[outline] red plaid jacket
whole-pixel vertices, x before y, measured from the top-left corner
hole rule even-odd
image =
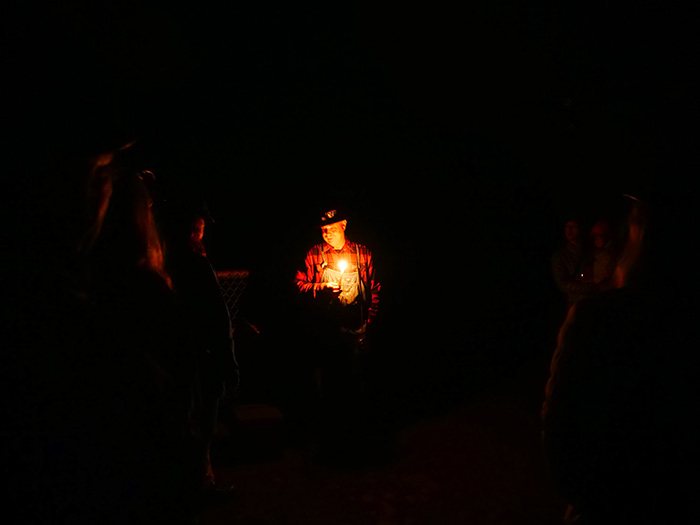
[[[371,251],[364,246],[347,240],[345,244],[339,252],[325,242],[313,246],[307,253],[305,259],[305,270],[297,270],[296,279],[297,286],[301,293],[311,293],[315,296],[320,287],[322,276],[326,267],[333,270],[338,270],[338,263],[341,259],[347,262],[347,272],[357,272],[365,290],[365,297],[364,301],[367,308],[367,321],[371,322],[376,316],[378,309],[381,284],[376,278]]]

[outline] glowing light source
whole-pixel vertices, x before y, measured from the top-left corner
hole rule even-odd
[[[342,291],[342,286],[343,274],[345,270],[347,267],[347,262],[344,260],[340,260],[338,263],[338,267],[340,271],[340,275],[338,284],[341,291]]]

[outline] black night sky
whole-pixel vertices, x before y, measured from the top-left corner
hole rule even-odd
[[[457,6],[446,2],[420,6],[312,3],[265,6],[254,2],[181,4],[164,10],[123,2],[85,9],[69,8],[6,20],[10,100],[21,129],[47,130],[52,141],[67,145],[103,135],[118,144],[134,139],[144,168],[154,171],[166,200],[186,195],[204,198],[215,221],[207,230],[209,253],[216,269],[244,269],[252,272],[246,295],[251,320],[287,344],[294,325],[293,276],[308,246],[320,238],[313,225],[320,211],[341,205],[351,217],[347,235],[371,247],[381,276],[387,331],[413,364],[436,361],[434,353],[448,356],[445,370],[454,370],[451,360],[471,355],[463,349],[478,340],[502,349],[506,333],[513,352],[549,352],[558,297],[550,277],[549,259],[560,238],[563,221],[574,213],[589,221],[616,212],[623,192],[650,199],[659,185],[681,188],[692,180],[687,164],[696,138],[687,131],[697,112],[695,67],[687,16],[652,3],[550,2],[521,3],[504,1]]]
[[[301,233],[321,208],[342,204],[354,213],[353,232],[395,252],[416,238],[423,243],[452,244],[457,251],[504,240],[533,245],[552,242],[549,227],[572,209],[591,209],[611,194],[645,192],[691,110],[691,59],[681,19],[652,6],[614,7],[593,4],[562,6],[541,2],[526,6],[505,2],[469,6],[381,7],[359,2],[341,8],[319,5],[262,8],[254,5],[173,9],[153,31],[163,30],[163,55],[169,60],[156,101],[156,114],[143,124],[143,148],[153,152],[154,170],[172,179],[190,181],[204,193],[221,233],[212,249],[226,266],[251,266],[259,249],[285,253],[278,241]]]
[[[688,132],[697,112],[695,63],[688,16],[653,3],[539,2],[523,4],[506,1],[455,6],[444,1],[424,6],[308,3],[265,7],[254,2],[171,6],[165,10],[123,2],[85,9],[68,7],[5,19],[8,94],[3,101],[12,112],[15,139],[22,142],[22,130],[44,130],[57,144],[79,144],[82,139],[104,136],[125,142],[134,139],[144,167],[155,173],[166,198],[184,194],[204,198],[216,222],[207,231],[211,259],[218,269],[248,269],[267,306],[284,304],[288,285],[308,245],[319,238],[312,224],[321,210],[341,206],[351,215],[348,236],[369,245],[376,254],[385,287],[387,315],[455,326],[456,319],[490,319],[512,309],[534,314],[553,294],[548,264],[565,218],[574,213],[591,220],[614,210],[622,192],[650,198],[659,184],[679,189],[692,180],[688,164],[696,137]]]

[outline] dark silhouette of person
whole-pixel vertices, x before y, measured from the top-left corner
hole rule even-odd
[[[232,487],[217,486],[211,464],[210,448],[216,427],[220,400],[225,393],[231,396],[236,392],[239,382],[239,368],[235,357],[230,314],[220,288],[216,273],[207,256],[204,242],[205,218],[209,216],[206,206],[183,202],[171,205],[165,214],[165,223],[167,254],[166,265],[172,280],[176,298],[181,309],[196,353],[197,375],[197,401],[193,417],[199,426],[201,465],[200,479],[205,493],[230,491]]]
[[[590,232],[591,245],[589,261],[590,266],[584,270],[584,274],[591,273],[586,277],[594,283],[600,285],[599,291],[604,289],[605,283],[609,283],[612,280],[617,263],[617,259],[618,255],[612,227],[609,221],[605,220],[598,220],[592,226]]]
[[[696,299],[700,284],[696,272],[678,270],[697,266],[699,253],[691,248],[695,236],[694,213],[696,194],[678,193],[664,188],[647,200],[630,199],[625,242],[613,276],[613,289],[580,300],[572,307],[560,331],[542,411],[543,445],[553,478],[569,505],[566,520],[583,524],[632,523],[638,524],[683,523],[695,518],[698,488],[698,427],[695,420],[700,404],[700,394],[694,374],[700,342],[697,326],[700,315]]]
[[[171,374],[163,372],[167,358],[159,364],[156,353],[168,354],[162,345],[149,348],[150,353],[136,357],[149,343],[148,328],[139,334],[140,323],[169,309],[167,284],[163,290],[164,303],[149,309],[120,310],[104,295],[93,293],[106,276],[90,260],[111,205],[115,167],[144,127],[141,112],[150,90],[173,84],[167,63],[161,12],[154,18],[137,5],[100,5],[79,1],[69,7],[12,3],[3,11],[0,61],[7,80],[0,87],[7,108],[2,117],[6,132],[0,145],[0,213],[2,217],[0,283],[2,288],[0,322],[0,462],[5,483],[0,498],[2,523],[162,523],[164,503],[171,471],[178,477],[181,454],[173,453],[174,462],[165,461],[159,446],[171,441],[177,413]],[[164,278],[143,278],[154,289],[162,289]],[[122,323],[129,315],[137,324]],[[133,34],[145,36],[134,41]]]
[[[104,143],[96,148],[78,148],[70,155],[37,155],[27,173],[37,186],[13,197],[17,199],[2,207],[4,228],[3,233],[2,297],[0,371],[2,435],[1,460],[4,478],[13,482],[2,492],[3,516],[10,523],[64,522],[70,518],[79,523],[95,509],[101,495],[97,481],[103,476],[93,460],[104,450],[98,444],[104,435],[93,420],[100,406],[95,388],[99,386],[98,372],[104,372],[92,337],[93,307],[88,299],[83,246],[88,246],[97,231],[109,200],[109,175],[115,144]]]
[[[381,285],[376,275],[372,253],[367,247],[346,238],[345,233],[348,222],[346,216],[338,210],[331,210],[324,213],[319,221],[323,242],[315,245],[307,251],[303,269],[297,270],[296,283],[299,290],[311,303],[311,344],[314,355],[315,378],[320,409],[323,414],[318,420],[329,426],[330,441],[351,434],[348,428],[356,427],[361,419],[360,412],[367,408],[363,400],[367,393],[366,376],[367,336],[376,321]]]
[[[570,220],[565,223],[564,230],[564,239],[562,245],[552,256],[552,274],[556,285],[565,298],[567,308],[569,308],[581,298],[592,293],[597,289],[595,283],[584,281],[583,267],[584,259],[584,246],[579,232],[579,220]]]
[[[162,264],[162,257],[145,187],[134,173],[119,174],[117,147],[115,153],[62,155],[46,158],[46,165],[54,167],[47,176],[63,181],[53,206],[40,206],[51,200],[23,201],[38,212],[13,231],[17,257],[7,258],[3,281],[2,413],[4,424],[3,467],[8,478],[14,480],[4,512],[11,522],[46,523],[150,523],[164,519],[185,524],[194,512],[187,506],[190,433],[188,415],[190,403],[187,356],[182,344],[175,305]],[[74,191],[73,200],[59,198]],[[46,188],[38,187],[35,194],[42,195]]]
[[[184,329],[183,318],[172,290],[172,281],[165,268],[164,251],[152,208],[153,202],[142,174],[128,167],[114,172],[113,189],[100,232],[91,248],[89,260],[89,296],[95,311],[93,343],[100,356],[99,364],[104,367],[95,394],[103,406],[95,417],[103,429],[105,450],[98,456],[103,471],[111,473],[103,482],[112,496],[105,504],[115,515],[134,514],[143,520],[186,520],[194,517],[194,504],[197,434],[193,424],[194,394],[194,353]]]

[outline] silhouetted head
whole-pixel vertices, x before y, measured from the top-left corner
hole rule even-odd
[[[579,229],[579,225],[578,221],[574,220],[570,220],[565,223],[564,229],[564,235],[567,241],[574,245],[578,245],[580,238]]]
[[[188,185],[182,187],[176,186],[167,191],[160,214],[162,229],[166,243],[167,252],[171,254],[180,253],[184,250],[191,250],[202,255],[207,255],[203,240],[207,223],[213,223],[214,219],[205,200],[202,196],[198,188]]]
[[[153,202],[147,186],[140,173],[130,170],[114,171],[111,180],[111,196],[102,221],[102,226],[95,241],[93,251],[100,268],[110,268],[118,271],[139,268],[145,268],[156,273],[169,282],[169,279],[164,269],[164,249],[159,230],[152,210]]]
[[[194,241],[199,242],[203,240],[205,225],[205,221],[203,217],[196,217],[193,222],[191,229],[191,237]]]
[[[611,228],[609,222],[604,220],[600,220],[595,223],[592,227],[590,232],[590,236],[594,246],[599,249],[603,248],[608,245],[611,240]]]
[[[189,240],[190,248],[196,253],[206,256],[206,249],[203,241],[206,222],[204,217],[198,216],[194,218],[190,228],[190,236]]]

